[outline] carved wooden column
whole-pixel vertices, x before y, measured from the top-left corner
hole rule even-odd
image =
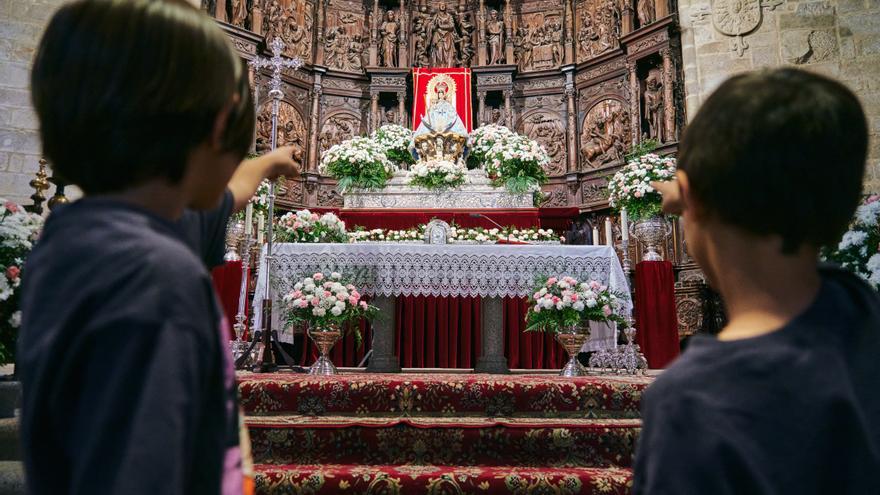
[[[310,134],[308,162],[308,171],[312,172],[316,171],[319,160],[318,154],[318,140],[320,132],[320,104],[322,97],[322,77],[324,70],[316,67],[314,71],[314,84],[311,92],[312,100],[312,105],[310,115]]]
[[[382,14],[379,8],[379,0],[374,0],[373,10],[372,11],[370,31],[371,35],[370,39],[369,58],[369,64],[372,68],[378,66],[378,26]]]
[[[676,113],[673,90],[674,83],[673,64],[671,49],[667,48],[661,49],[660,53],[663,61],[663,94],[664,116],[664,125],[665,129],[664,136],[664,142],[669,142],[677,140],[676,136],[675,121]]]
[[[400,3],[398,19],[398,62],[397,67],[406,67],[406,61],[409,60],[408,55],[407,31],[406,26],[408,26],[408,18],[406,8],[406,0],[401,0]]]
[[[480,0],[478,14],[478,30],[479,34],[478,49],[478,65],[483,66],[487,65],[488,61],[487,49],[486,32],[485,19],[486,21],[485,0]],[[505,18],[505,23],[507,22]]]
[[[397,91],[398,109],[398,116],[399,124],[405,126],[406,120],[405,101],[406,91]]]
[[[216,20],[221,22],[228,23],[229,21],[227,13],[226,2],[222,0],[217,0],[216,4],[214,16]]]
[[[567,167],[568,173],[572,173],[577,171],[577,155],[576,142],[577,138],[576,121],[576,113],[575,96],[576,90],[574,84],[574,65],[563,68],[566,78],[564,93],[567,99],[567,136],[568,140]]]
[[[628,34],[634,30],[634,14],[633,4],[632,0],[626,0],[623,7],[622,24],[622,34]]]
[[[655,16],[656,20],[663,19],[669,15],[669,0],[655,0]]]
[[[324,37],[326,13],[326,0],[319,0],[317,4],[316,27],[317,25],[316,34],[316,48],[315,65],[323,65],[325,56],[324,49]]]
[[[252,10],[252,17],[251,30],[254,34],[261,35],[262,33],[263,16],[263,12],[259,4],[260,3],[254,3]]]
[[[505,31],[505,60],[508,65],[512,65],[514,61],[513,25],[513,18],[510,0],[505,0],[505,13],[504,17]]]
[[[642,118],[640,112],[640,102],[641,94],[640,87],[637,75],[637,67],[635,61],[627,61],[626,66],[630,84],[631,103],[630,114],[632,134],[632,145],[638,144],[640,137],[641,126]]]
[[[486,91],[478,91],[478,124],[481,125],[485,124],[485,105]]]
[[[369,122],[369,132],[374,132],[378,128],[379,114],[379,94],[376,90],[371,93],[371,112]]]
[[[510,129],[513,129],[513,119],[511,103],[510,94],[511,89],[504,92],[505,119],[506,126]]]
[[[573,5],[571,5],[571,0],[565,0],[564,3],[563,22],[564,36],[564,64],[571,64],[575,63],[573,41],[574,43],[573,29],[574,31],[574,14]]]

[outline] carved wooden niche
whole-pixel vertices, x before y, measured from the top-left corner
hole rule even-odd
[[[279,36],[285,43],[284,55],[288,57],[300,57],[306,62],[312,62],[312,37],[314,24],[312,3],[305,0],[267,0],[264,7],[263,30],[266,40],[270,41]]]
[[[538,109],[524,114],[518,127],[522,133],[535,140],[544,147],[550,158],[550,162],[545,170],[549,176],[557,176],[565,173],[566,153],[566,134],[564,121],[559,113],[548,109]]]
[[[581,2],[576,6],[575,15],[575,28],[577,48],[577,61],[582,62],[593,58],[607,51],[618,47],[621,33],[621,12],[620,3],[616,0],[599,0],[597,1]]]
[[[368,48],[370,40],[365,24],[366,17],[363,8],[363,4],[346,1],[334,1],[327,11],[326,28],[324,36],[324,65],[332,69],[350,72],[361,72],[367,61]]]
[[[293,105],[285,101],[281,101],[279,107],[277,130],[277,146],[293,146],[293,159],[303,171],[306,161],[307,137],[306,128],[303,117]],[[256,151],[261,154],[271,150],[271,132],[272,128],[271,115],[272,102],[267,102],[261,106],[257,119]],[[299,204],[302,200],[302,184],[297,181],[287,181],[280,186],[279,197]]]
[[[340,193],[336,190],[334,186],[328,186],[320,188],[317,200],[320,207],[338,208],[343,206],[343,198]]]
[[[321,153],[327,150],[334,145],[362,134],[361,130],[362,124],[360,115],[351,111],[345,110],[330,113],[326,115],[322,124],[319,136],[319,141]],[[329,108],[339,108],[332,103],[333,98],[327,97],[327,104]]]
[[[579,139],[579,158],[580,168],[584,170],[600,168],[608,164],[622,161],[626,151],[630,134],[630,120],[626,102],[617,99],[607,98],[595,103],[586,113],[583,119]]]
[[[557,2],[557,7],[523,13],[513,38],[514,44],[514,54],[518,68],[523,72],[551,69],[559,67],[563,60],[563,16]],[[542,6],[543,3],[529,5],[530,10]]]

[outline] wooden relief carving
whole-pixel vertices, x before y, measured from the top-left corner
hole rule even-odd
[[[585,2],[577,6],[576,26],[577,40],[577,61],[581,62],[592,58],[604,52],[619,46],[619,40],[621,32],[621,13],[620,4],[615,0],[600,0],[596,2]]]
[[[396,12],[390,9],[385,12],[384,19],[379,28],[380,44],[379,56],[381,65],[385,67],[398,67],[398,43],[400,31],[400,24],[396,17]]]
[[[544,192],[544,196],[541,202],[541,207],[563,207],[567,205],[567,193],[563,187],[555,187]]]
[[[263,32],[267,41],[279,36],[285,43],[284,55],[288,57],[297,56],[310,63],[312,59],[312,33],[314,24],[312,14],[313,6],[308,2],[301,0],[268,0],[266,4],[263,22]]]
[[[281,199],[288,201],[294,204],[303,204],[303,186],[301,181],[296,179],[285,179],[280,182],[280,186],[278,194]]]
[[[486,43],[488,47],[488,65],[496,65],[505,63],[504,45],[505,27],[504,21],[497,10],[491,9],[488,15],[488,20],[486,24]]]
[[[665,109],[663,93],[663,76],[660,68],[653,68],[649,72],[645,82],[645,89],[643,94],[644,102],[644,118],[647,124],[647,138],[656,140],[659,142],[665,142],[665,137],[664,126],[666,109]]]
[[[566,133],[562,118],[557,114],[550,112],[535,112],[524,117],[521,125],[523,133],[536,141],[544,147],[550,157],[550,163],[545,171],[551,176],[565,174],[566,146]]]
[[[580,143],[580,163],[581,169],[597,168],[609,163],[622,160],[627,146],[627,138],[630,134],[630,120],[624,102],[612,99],[605,99],[594,105],[586,114],[581,127]]]
[[[553,12],[536,12],[522,15],[522,22],[514,37],[514,52],[517,64],[521,71],[532,71],[556,68],[561,64],[563,51],[562,42],[563,31],[562,22],[562,14],[558,11]]]
[[[305,123],[301,115],[289,102],[282,101],[279,106],[279,111],[277,129],[277,146],[294,146],[293,159],[302,168],[304,164],[304,156],[307,144]],[[256,151],[263,154],[271,149],[271,132],[272,128],[271,115],[271,102],[267,102],[261,106],[257,119]]]
[[[473,36],[475,25],[471,13],[461,7],[456,11],[452,3],[442,1],[431,6],[423,5],[413,14],[412,27],[413,53],[412,62],[414,66],[452,67],[469,66],[475,54],[473,43]]]
[[[366,48],[369,42],[369,36],[365,34],[364,17],[362,13],[336,11],[332,10],[328,12],[326,35],[324,35],[324,62],[328,67],[339,70],[353,72],[360,72],[366,63],[365,57],[367,52]]]
[[[331,147],[344,141],[360,134],[361,123],[358,115],[342,112],[338,112],[327,117],[324,121],[319,138],[321,153],[327,150]]]
[[[339,192],[338,193],[334,187],[327,187],[320,189],[318,195],[318,206],[325,207],[338,208],[343,206],[343,199]]]

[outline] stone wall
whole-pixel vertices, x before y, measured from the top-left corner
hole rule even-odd
[[[826,74],[842,81],[857,93],[868,115],[871,137],[869,165],[866,180],[866,190],[880,193],[880,0],[832,0],[826,1],[758,0],[679,0],[686,87],[686,106],[688,115],[693,116],[701,102],[724,80],[732,74],[753,69],[789,64]],[[735,37],[738,28],[744,35]],[[734,8],[738,5],[744,6],[739,11]]]
[[[29,196],[34,192],[28,185],[37,169],[41,151],[37,127],[37,120],[30,103],[29,84],[30,67],[36,46],[48,20],[63,0],[0,0],[0,197],[24,204],[30,204]]]

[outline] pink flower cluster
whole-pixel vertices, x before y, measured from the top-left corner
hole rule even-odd
[[[291,292],[283,298],[291,309],[310,310],[310,315],[316,317],[334,316],[339,317],[354,310],[365,310],[369,307],[353,284],[344,283],[340,274],[335,272],[328,275],[318,272],[296,284]]]
[[[561,278],[553,277],[549,278],[542,288],[533,294],[535,314],[548,310],[565,310],[570,308],[578,312],[582,312],[587,309],[592,309],[601,305],[601,310],[606,317],[614,313],[612,305],[616,304],[616,296],[608,293],[607,287],[596,281],[582,283],[571,277],[566,276]]]

